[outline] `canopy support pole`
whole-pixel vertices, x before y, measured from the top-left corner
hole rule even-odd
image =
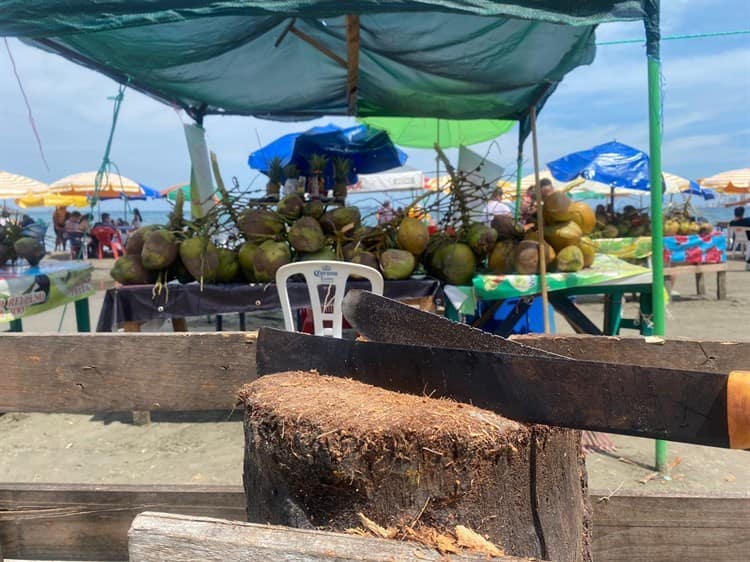
[[[519,121],[519,136],[517,148],[516,173],[516,192],[515,215],[516,222],[520,221],[520,215],[522,200],[522,196],[521,192],[522,182],[523,152],[522,126]]]
[[[648,96],[649,118],[649,148],[651,209],[652,219],[652,294],[653,333],[658,336],[665,335],[665,298],[663,246],[662,177],[661,145],[662,141],[661,94],[660,31],[659,27],[660,11],[659,1],[645,2],[646,10],[645,28],[647,44]],[[666,441],[657,440],[655,446],[655,469],[663,472],[666,466],[667,446]]]
[[[347,58],[347,96],[349,115],[356,115],[357,105],[358,81],[359,54],[360,48],[360,20],[358,15],[346,15],[346,22]]]
[[[312,37],[301,31],[293,25],[289,27],[289,32],[306,42],[319,51],[336,62],[344,68],[348,68],[348,62],[327,47]]]
[[[543,310],[544,333],[550,333],[549,305],[548,290],[546,275],[546,244],[544,240],[544,227],[541,190],[537,139],[536,104],[530,107],[530,119],[532,138],[533,159],[535,179],[535,187],[537,206],[537,222],[539,249],[539,273]]]

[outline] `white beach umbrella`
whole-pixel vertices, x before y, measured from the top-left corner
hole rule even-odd
[[[14,199],[26,196],[32,194],[39,194],[47,192],[49,188],[46,184],[28,177],[3,171],[0,171],[0,199]]]

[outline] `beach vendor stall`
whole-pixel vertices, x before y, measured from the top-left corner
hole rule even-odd
[[[512,2],[379,1],[337,2],[179,2],[160,0],[149,2],[108,2],[106,13],[99,3],[48,2],[44,9],[29,9],[27,2],[5,1],[0,12],[0,33],[19,35],[43,49],[57,53],[182,110],[196,122],[184,127],[191,159],[193,201],[209,201],[213,190],[212,171],[221,192],[223,183],[210,162],[204,127],[208,115],[253,115],[287,120],[332,115],[518,120],[518,168],[525,139],[531,136],[537,198],[540,202],[537,114],[569,71],[594,59],[596,25],[611,20],[641,20],[646,27],[650,128],[650,175],[653,185],[661,179],[659,1],[608,0],[562,4],[551,0],[516,0]],[[428,395],[406,402],[378,387],[354,388],[355,383],[316,378],[296,371],[312,369],[328,348],[326,367],[337,364],[342,377],[360,348],[376,368],[379,358],[406,366],[395,379],[408,379],[408,368],[426,366],[434,377],[477,391],[460,397],[494,394],[496,386],[478,387],[472,377],[472,351],[413,346],[411,351],[371,342],[355,342],[264,330],[258,340],[258,374],[291,371],[281,377],[263,377],[241,395],[247,408],[245,477],[249,515],[253,520],[301,526],[324,520],[333,531],[352,527],[360,498],[365,511],[381,521],[414,521],[429,513],[437,523],[456,505],[460,515],[475,518],[480,533],[502,545],[508,555],[559,560],[590,560],[590,527],[578,435],[575,431],[505,422],[461,403],[442,416]],[[302,254],[341,252],[358,230],[360,217],[350,208],[306,208],[290,195],[276,209],[250,208],[238,214],[222,191],[225,210],[244,236],[244,253],[257,283],[271,283],[279,266]],[[119,266],[117,276],[147,280],[158,297],[166,292],[178,253],[183,267],[201,286],[217,275],[222,254],[213,244],[209,227],[212,205],[193,205],[192,227],[178,222],[142,237],[142,247]],[[522,274],[537,277],[545,306],[556,273],[578,273],[585,254],[579,243],[560,245],[556,272],[547,274],[547,219],[538,205],[536,238],[523,241]],[[376,258],[386,278],[403,281],[413,273],[417,254],[428,252],[421,225],[404,221],[391,227],[400,247],[382,245]],[[608,418],[617,386],[602,382],[601,373],[627,377],[650,367],[617,364],[608,357],[586,367],[593,378],[580,383],[595,398],[595,411],[578,396],[573,409],[596,421]],[[465,285],[473,280],[472,250],[465,241],[449,240],[434,252],[431,263],[451,285]],[[494,363],[492,374],[499,374],[507,364],[524,366],[517,374],[529,377],[546,364],[549,376],[561,364],[565,376],[548,378],[576,390],[571,375],[579,364],[564,357],[545,364],[538,355],[520,359],[495,353],[479,363]],[[664,334],[662,217],[653,216],[652,317],[654,334]],[[641,408],[660,419],[660,396],[694,377],[678,371],[668,378],[648,377],[651,396],[642,405],[629,395],[617,409],[643,421]],[[364,446],[331,448],[359,436],[389,467],[404,461],[403,477],[388,469],[383,479],[352,484],[364,468],[369,476],[377,464],[363,455]],[[459,189],[462,180],[435,146],[451,178],[461,224],[454,234],[465,237],[470,229]],[[515,401],[518,406],[548,403],[571,409],[549,385],[545,393]],[[393,424],[405,439],[368,439],[380,425],[366,423],[377,418]],[[320,418],[342,413],[355,429],[342,440],[338,420],[321,430]],[[181,385],[179,371],[172,369],[162,385],[189,393],[202,383]],[[683,425],[674,412],[690,410],[684,401],[668,401],[668,429]],[[556,241],[569,240],[575,226],[552,224]],[[452,356],[460,356],[460,368],[450,373],[440,368]],[[661,214],[661,190],[651,190],[652,209]],[[335,242],[327,248],[308,249],[320,244],[319,229]],[[722,374],[723,402],[727,413],[729,374]],[[482,466],[487,466],[494,488],[483,488]],[[665,468],[665,449],[657,449],[657,469]],[[340,470],[340,458],[352,459],[354,470]],[[471,451],[450,461],[443,451]],[[727,438],[724,426],[718,444],[745,443]],[[486,244],[485,231],[476,230],[476,246]],[[216,380],[234,371],[214,366]],[[669,437],[669,432],[650,432],[649,438]],[[458,426],[453,421],[458,409],[465,412]],[[285,409],[296,398],[297,415]],[[700,415],[689,426],[702,430]],[[151,398],[133,404],[152,408]],[[297,478],[305,472],[325,480]],[[377,249],[382,230],[370,242]],[[490,464],[469,466],[474,458]],[[610,427],[588,422],[583,428]],[[305,490],[294,498],[286,490]],[[425,391],[417,378],[408,382]],[[407,421],[419,431],[407,433]]]

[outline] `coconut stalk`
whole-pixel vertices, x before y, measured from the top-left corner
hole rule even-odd
[[[215,153],[211,150],[210,155],[211,163],[215,181],[221,196],[220,205],[227,213],[231,218],[232,221],[239,231],[238,224],[238,216],[232,202],[228,191],[226,188],[221,174],[217,157]]]
[[[280,188],[280,184],[283,172],[282,161],[281,157],[275,156],[270,160],[267,174],[269,178],[266,187],[266,193],[267,197],[277,200],[279,199]]]
[[[338,201],[344,202],[347,195],[347,181],[352,165],[352,161],[347,158],[336,158],[334,161],[334,176],[335,180],[334,187],[334,198]]]
[[[317,154],[312,154],[312,155],[309,161],[309,168],[310,166],[313,181],[310,190],[311,197],[315,199],[320,198],[321,182],[323,178],[323,174],[328,163],[328,159],[325,155]]]

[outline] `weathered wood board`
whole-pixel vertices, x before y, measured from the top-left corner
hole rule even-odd
[[[319,531],[245,523],[216,519],[146,512],[135,518],[129,532],[129,562],[186,562],[198,560],[205,562],[384,562],[415,560],[430,562],[476,562],[489,560],[486,554],[443,555],[434,549],[411,543]],[[491,559],[499,562],[524,562],[532,559],[503,556]]]
[[[682,339],[666,339],[661,342],[645,343],[644,337],[633,337],[572,335],[566,336],[530,334],[513,336],[512,340],[529,346],[583,360],[629,364],[689,371],[693,370],[726,373],[735,370],[750,370],[750,342],[701,341]]]
[[[241,486],[193,486],[0,484],[0,543],[6,558],[24,559],[91,560],[127,561],[127,531],[137,513],[149,510],[245,521],[245,496]],[[605,501],[606,492],[593,491],[590,496],[593,509],[593,553],[595,562],[647,561],[662,562],[745,561],[750,550],[750,497],[737,495],[695,496],[645,496],[621,492]]]
[[[237,389],[255,379],[255,353],[256,333],[205,333],[98,334],[41,335],[9,334],[0,337],[0,357],[12,357],[13,361],[4,361],[0,374],[0,412],[56,412],[85,413],[140,410],[159,411],[190,411],[230,409],[234,406]]]

